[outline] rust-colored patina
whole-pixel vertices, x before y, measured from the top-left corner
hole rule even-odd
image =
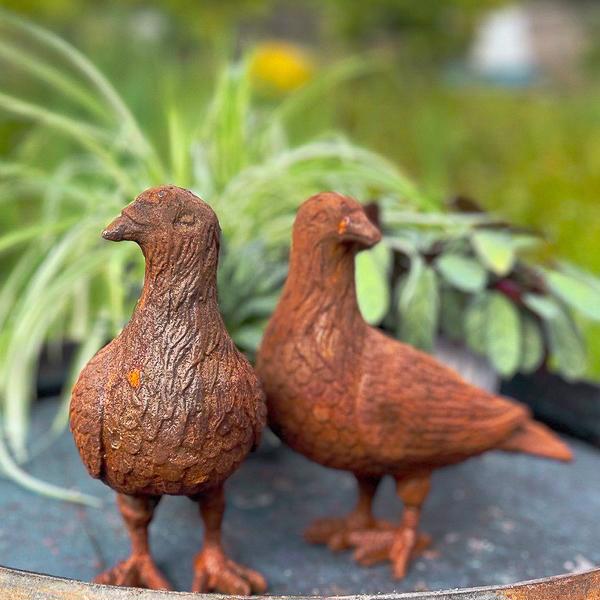
[[[415,593],[395,593],[376,596],[363,594],[342,596],[264,596],[265,600],[311,600],[336,598],[340,600],[372,600],[375,596],[387,600],[600,600],[600,569],[582,573],[564,575],[532,581],[500,586],[472,588],[468,589]],[[132,589],[112,588],[49,576],[8,569],[0,566],[0,597],[14,600],[94,600],[230,600],[230,597],[221,595],[201,596],[196,594],[165,592],[146,592]]]
[[[355,511],[344,517],[318,520],[305,532],[308,541],[327,544],[334,550],[355,547],[355,559],[364,566],[383,560],[391,561],[395,578],[404,577],[411,557],[428,543],[427,537],[418,534],[421,509],[429,491],[432,471],[495,448],[528,453],[564,461],[571,459],[571,452],[553,433],[532,419],[525,406],[475,388],[430,356],[389,337],[363,320],[357,303],[354,276],[355,253],[380,241],[381,235],[356,200],[334,193],[322,193],[307,200],[299,209],[294,225],[289,275],[280,301],[268,325],[258,356],[257,368],[267,396],[270,423],[275,432],[294,449],[322,465],[352,472],[358,482],[359,498]],[[404,505],[404,513],[398,526],[374,520],[371,503],[382,476],[393,475],[397,484],[397,492]]]
[[[164,589],[170,587],[151,558],[148,541],[148,528],[156,506],[163,494],[185,495],[198,502],[205,527],[204,547],[196,557],[193,590],[242,594],[265,591],[266,584],[261,575],[226,558],[221,545],[221,523],[224,510],[223,484],[258,443],[265,418],[264,397],[254,371],[228,335],[219,312],[216,283],[220,230],[216,215],[208,205],[188,191],[170,185],[144,191],[101,235],[111,241],[131,240],[139,244],[147,261],[142,294],[130,321],[119,336],[97,353],[82,371],[71,395],[70,421],[75,441],[88,472],[114,489],[132,544],[132,556],[98,577],[96,582]]]

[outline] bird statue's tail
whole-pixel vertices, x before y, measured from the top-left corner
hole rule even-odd
[[[528,420],[515,431],[500,447],[501,450],[525,453],[551,459],[568,462],[573,459],[572,453],[568,446],[555,434],[548,428],[544,425],[533,420]]]

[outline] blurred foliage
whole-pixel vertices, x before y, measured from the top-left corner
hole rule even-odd
[[[66,338],[84,341],[71,376],[102,341],[116,333],[129,314],[143,272],[140,258],[132,248],[104,249],[96,235],[121,206],[147,185],[169,181],[191,187],[216,207],[224,224],[225,242],[219,278],[223,311],[238,344],[248,351],[255,347],[284,275],[289,226],[296,203],[318,188],[333,187],[388,206],[402,198],[411,206],[441,207],[448,196],[464,192],[511,221],[546,234],[534,260],[578,281],[588,276],[554,261],[562,256],[597,273],[600,269],[600,81],[598,77],[599,36],[594,36],[585,77],[567,89],[548,85],[526,89],[484,87],[457,68],[479,16],[503,0],[451,0],[442,4],[399,0],[304,2],[291,4],[273,0],[202,1],[161,0],[0,0],[0,4],[52,27],[84,54],[59,39],[2,24],[0,32],[0,250],[2,254],[0,297],[0,393],[4,424],[17,458],[21,458],[37,350]],[[427,347],[429,332],[445,325],[453,291],[471,302],[478,294],[459,287],[480,285],[482,266],[489,285],[491,264],[479,261],[483,239],[466,252],[430,264],[426,261],[390,293],[383,276],[392,265],[388,246],[360,255],[358,264],[361,307],[372,322],[403,311],[410,316],[390,324],[399,334]],[[542,331],[545,350],[562,338],[565,349],[577,345],[576,328],[584,331],[591,353],[592,374],[600,378],[600,327],[581,317],[550,327],[533,307],[518,315],[522,336],[506,343],[505,349],[522,348],[519,367],[537,364],[537,331]],[[467,344],[477,347],[476,324],[492,309],[516,324],[511,307],[490,288],[490,298],[469,311]],[[257,41],[288,38],[286,47],[263,46],[263,63],[250,80],[241,56]],[[0,443],[0,463],[8,474],[33,488],[56,493],[27,476]],[[375,47],[379,66],[351,60],[327,68],[341,53],[364,54]],[[573,310],[559,277],[554,276],[550,293],[562,309]],[[391,164],[401,164],[423,185],[418,189]],[[354,140],[382,154],[377,155],[349,142],[335,131],[349,132]],[[496,351],[498,369],[509,372],[516,367]],[[588,303],[590,283],[574,302]],[[418,332],[406,330],[410,321],[421,324]]]
[[[161,118],[154,126],[158,132],[155,143],[113,85],[86,57],[60,37],[7,13],[0,15],[0,57],[4,65],[45,91],[30,97],[4,83],[0,96],[0,112],[31,124],[9,155],[0,161],[0,195],[4,209],[0,226],[3,280],[0,288],[0,395],[3,431],[18,462],[27,458],[28,413],[34,390],[36,364],[42,347],[70,340],[80,344],[54,429],[64,428],[71,384],[84,363],[109,339],[117,335],[131,314],[143,275],[143,256],[133,244],[109,245],[100,240],[99,231],[135,196],[149,186],[171,182],[194,190],[213,206],[219,217],[224,239],[219,282],[222,314],[235,343],[251,354],[255,350],[267,318],[273,308],[284,276],[292,219],[301,200],[326,188],[361,197],[386,194],[406,209],[430,206],[428,199],[390,162],[334,133],[291,144],[285,125],[303,114],[306,104],[327,93],[332,86],[365,70],[364,61],[351,60],[334,66],[277,104],[256,102],[246,60],[223,66],[207,102],[197,104],[194,114],[181,109],[177,99],[189,96],[185,88],[160,107]],[[0,467],[27,486],[75,501],[83,497],[30,479],[11,458],[0,437]]]
[[[494,211],[513,223],[542,232],[547,242],[540,251],[540,258],[547,260],[560,257],[600,274],[600,82],[593,79],[582,87],[560,90],[550,87],[516,90],[483,87],[473,84],[451,85],[405,70],[366,80],[353,87],[352,96],[338,96],[336,112],[325,117],[352,133],[354,138],[399,162],[420,182],[429,195],[441,202],[451,195],[463,193],[475,198],[487,209]],[[600,325],[587,324],[582,328],[590,351],[590,376],[600,379]],[[383,118],[364,118],[369,114],[387,116]]]
[[[353,46],[390,41],[397,43],[405,54],[410,54],[410,58],[419,62],[446,62],[461,58],[471,39],[475,27],[481,15],[493,8],[506,4],[508,0],[452,0],[445,2],[416,2],[412,0],[371,0],[367,2],[356,2],[344,0],[335,0],[326,4],[329,11],[331,29],[341,35]]]
[[[532,373],[544,364],[567,379],[580,379],[588,371],[587,352],[580,325],[583,318],[600,324],[600,280],[570,264],[562,263],[554,268],[540,265],[534,258],[542,242],[541,238],[496,221],[490,216],[480,212],[417,215],[398,211],[396,207],[384,203],[381,220],[387,234],[380,250],[359,255],[358,274],[368,278],[370,289],[359,289],[359,298],[367,309],[362,312],[373,324],[382,324],[405,341],[431,353],[440,334],[487,358],[497,373],[504,377],[511,377],[518,373]]]

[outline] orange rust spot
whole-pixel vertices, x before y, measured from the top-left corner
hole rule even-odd
[[[140,372],[137,368],[127,373],[127,378],[130,384],[133,388],[138,388],[140,383]]]
[[[348,216],[342,218],[338,225],[338,234],[343,235],[346,231],[350,220]]]

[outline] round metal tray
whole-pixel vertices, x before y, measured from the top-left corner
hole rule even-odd
[[[269,448],[251,456],[228,484],[224,538],[228,552],[235,559],[264,573],[269,583],[269,593],[278,596],[365,596],[383,592],[394,598],[530,598],[549,599],[600,598],[600,576],[597,571],[576,575],[600,565],[600,505],[599,450],[580,442],[570,441],[576,457],[574,464],[562,464],[526,456],[494,452],[436,473],[430,498],[425,506],[422,529],[433,536],[434,546],[414,562],[405,581],[393,581],[388,564],[365,569],[353,563],[349,553],[332,554],[325,548],[305,544],[300,533],[315,517],[345,513],[354,502],[353,480],[348,474],[322,468],[283,448]],[[37,476],[99,496],[104,502],[101,510],[53,501],[30,493],[0,478],[0,565],[0,598],[20,599],[39,598],[183,598],[188,597],[88,585],[74,580],[90,581],[97,572],[126,556],[129,544],[110,489],[86,475],[69,433],[65,433],[54,445],[34,458],[27,467]],[[202,543],[202,526],[196,505],[185,498],[166,497],[160,505],[150,533],[155,559],[176,590],[190,590],[193,558]],[[397,519],[401,509],[390,480],[385,482],[378,496],[375,511],[384,518]],[[56,404],[44,401],[34,413],[34,428],[38,433],[47,425]],[[514,583],[571,572],[563,577],[526,584]],[[8,570],[37,571],[63,579]],[[462,589],[431,595],[430,590]],[[501,587],[468,589],[488,585]]]
[[[154,591],[98,585],[3,568],[0,566],[0,597],[15,600],[182,600],[228,598],[221,595]],[[377,597],[386,600],[556,600],[598,600],[600,596],[600,568],[576,575],[565,575],[497,587],[492,586],[466,589],[420,593],[392,594]],[[269,600],[316,598],[313,596],[272,596],[266,595],[260,597]],[[360,595],[337,597],[370,600],[372,596]]]

